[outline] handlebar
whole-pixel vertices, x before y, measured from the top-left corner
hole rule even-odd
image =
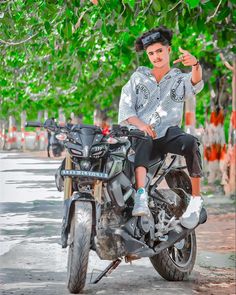
[[[107,138],[111,136],[112,135],[116,137],[127,137],[129,138],[134,137],[142,139],[144,139],[146,135],[145,132],[142,131],[138,129],[133,129],[129,130],[126,126],[117,125],[113,125],[111,131],[106,136]],[[47,119],[43,125],[41,122],[35,121],[29,121],[25,123],[25,127],[42,127],[46,129],[48,129],[52,131],[59,131],[59,132],[63,130],[64,132],[69,133],[73,125],[69,126],[63,126],[63,127],[56,124],[57,123],[51,120],[52,119]],[[83,125],[82,125],[80,126],[83,127]],[[88,126],[87,127],[89,126],[85,125],[84,126]]]
[[[124,126],[117,125],[113,125],[112,128],[110,135],[113,135],[117,137],[123,137],[121,136],[128,137],[134,137],[144,139],[146,135],[145,132],[142,131],[138,129],[133,129],[129,130],[128,127]]]
[[[51,131],[60,131],[61,129],[65,129],[65,126],[63,127],[56,124],[56,122],[51,119],[48,119],[43,123],[36,121],[28,121],[25,123],[25,127],[41,127],[47,129]]]
[[[130,130],[130,136],[135,137],[145,137],[146,136],[145,132],[138,129],[133,129],[135,130]]]
[[[39,122],[35,121],[28,121],[25,123],[25,127],[43,127],[43,124]]]

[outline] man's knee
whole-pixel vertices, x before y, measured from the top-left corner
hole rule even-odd
[[[147,136],[143,139],[136,139],[134,146],[136,151],[139,150],[143,151],[146,150],[150,150],[152,149],[153,141],[151,137],[149,136]]]
[[[182,149],[183,154],[194,153],[199,150],[199,143],[198,139],[193,136],[189,134],[186,134],[186,135],[183,141],[181,151]]]

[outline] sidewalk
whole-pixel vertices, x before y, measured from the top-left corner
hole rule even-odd
[[[197,267],[195,267],[198,273],[195,284],[195,294],[234,295],[236,294],[235,278],[235,250],[236,246],[235,235],[235,216],[235,200],[224,195],[221,191],[219,187],[215,187],[203,186],[203,190],[206,194],[204,197],[204,203],[208,213],[208,219],[206,223],[198,227],[196,231],[197,236],[198,248]]]
[[[198,227],[196,231],[198,247],[198,252],[197,261],[195,265],[194,270],[191,276],[191,281],[193,284],[193,294],[220,295],[236,295],[235,286],[235,200],[229,197],[224,196],[219,186],[209,186],[203,185],[202,190],[204,193],[204,201],[208,214],[208,219],[206,223]],[[23,158],[42,159],[55,164],[59,166],[60,162],[64,157],[64,155],[59,158],[47,158],[47,151],[37,152],[32,152],[30,151],[25,153],[17,151],[12,151],[11,153],[7,152],[8,158],[12,159]],[[164,287],[167,282],[162,282]]]

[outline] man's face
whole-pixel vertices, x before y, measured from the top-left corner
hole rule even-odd
[[[153,44],[148,46],[146,50],[147,56],[148,54],[149,59],[153,66],[157,68],[161,68],[164,66],[169,65],[170,61],[170,53],[171,49],[170,46],[166,45],[162,45],[161,43],[155,43]]]

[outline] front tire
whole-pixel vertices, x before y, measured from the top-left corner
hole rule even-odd
[[[91,202],[85,202],[77,201],[73,204],[75,205],[74,212],[71,223],[70,238],[70,243],[68,256],[67,275],[67,286],[71,294],[77,294],[81,292],[85,286],[87,270],[89,256],[91,235],[92,225],[92,206]]]
[[[164,250],[158,254],[150,258],[150,260],[156,271],[165,279],[169,281],[180,281],[188,279],[189,276],[194,266],[196,258],[197,249],[195,232],[193,231],[184,239],[183,244],[176,244],[171,247]]]

